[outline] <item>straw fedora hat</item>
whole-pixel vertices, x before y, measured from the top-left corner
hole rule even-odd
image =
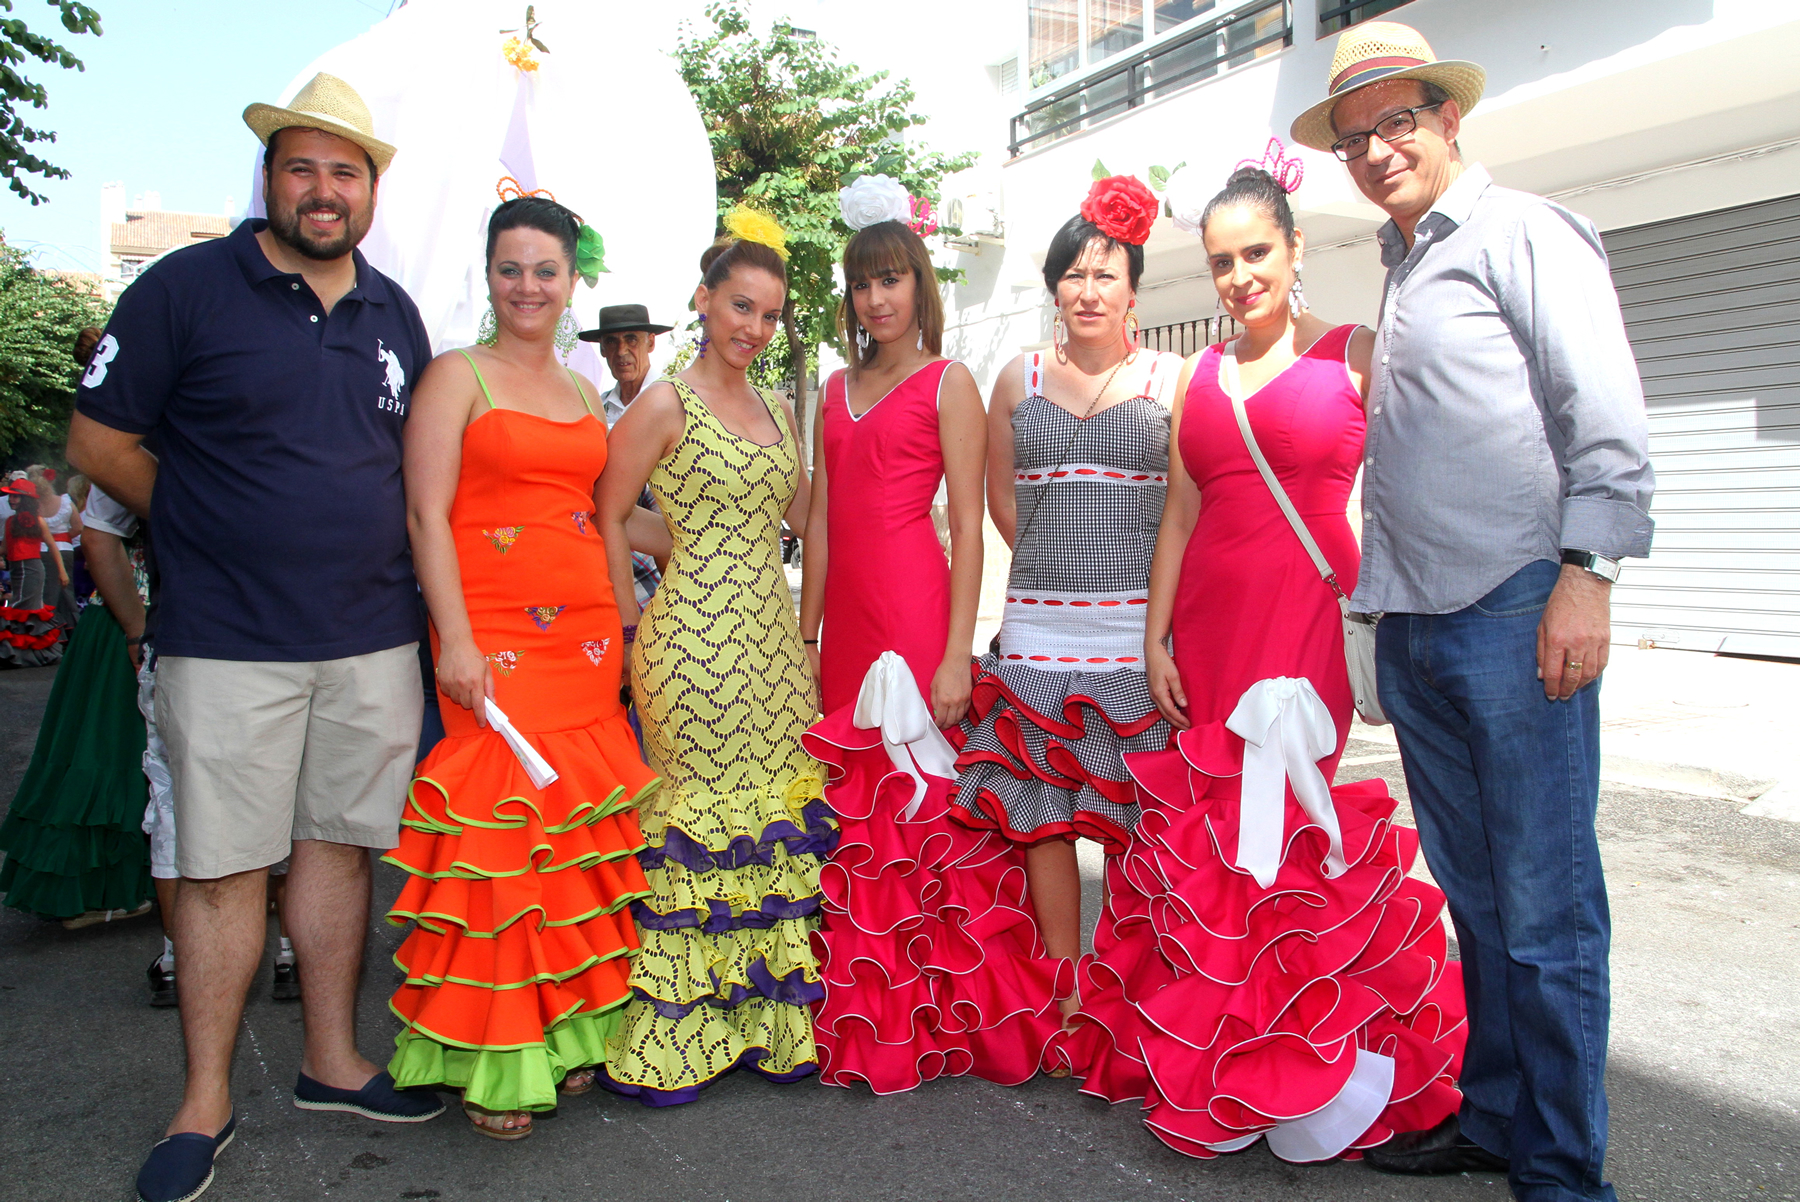
[[[310,128],[350,140],[365,149],[373,160],[377,174],[385,174],[397,148],[374,137],[372,117],[365,102],[350,85],[338,77],[320,71],[302,88],[287,108],[254,102],[244,110],[243,120],[265,146],[279,129],[295,127]]]
[[[1372,21],[1358,26],[1340,36],[1328,75],[1328,98],[1303,112],[1292,124],[1291,140],[1318,150],[1329,150],[1338,137],[1331,124],[1332,109],[1349,93],[1371,85],[1392,80],[1416,79],[1443,87],[1465,117],[1481,99],[1485,86],[1485,70],[1470,60],[1438,60],[1425,38],[1412,28],[1400,23]]]

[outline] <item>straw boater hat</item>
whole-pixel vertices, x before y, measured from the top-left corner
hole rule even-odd
[[[385,174],[397,148],[374,137],[372,117],[363,99],[347,82],[321,71],[302,88],[286,108],[256,102],[244,109],[243,120],[266,147],[277,130],[295,127],[314,129],[350,140],[366,150],[373,160],[377,174]]]
[[[1338,102],[1352,92],[1382,81],[1413,79],[1435,84],[1447,91],[1465,117],[1481,99],[1485,85],[1485,70],[1473,62],[1462,60],[1438,60],[1424,37],[1407,25],[1388,22],[1367,22],[1341,35],[1328,74],[1328,98],[1303,112],[1292,124],[1291,140],[1318,150],[1329,150],[1339,135],[1332,129],[1331,114]]]

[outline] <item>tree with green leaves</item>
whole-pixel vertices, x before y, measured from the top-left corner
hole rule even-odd
[[[52,143],[57,139],[54,131],[27,126],[17,107],[27,104],[40,110],[48,106],[45,86],[27,79],[20,71],[30,59],[68,69],[85,70],[82,61],[55,41],[30,31],[24,20],[14,17],[0,18],[0,175],[4,175],[12,192],[36,205],[46,199],[30,187],[24,178],[34,175],[49,179],[68,179],[70,173],[38,156],[28,147],[38,143]],[[75,0],[46,0],[49,6],[59,10],[63,27],[70,33],[101,35],[100,14]],[[0,0],[0,11],[13,12],[13,0]]]
[[[905,80],[889,84],[887,72],[868,73],[839,59],[836,49],[786,22],[777,22],[765,38],[753,34],[746,13],[732,0],[716,0],[705,10],[710,29],[683,28],[673,55],[707,125],[716,169],[720,216],[741,201],[762,209],[787,229],[789,291],[784,328],[790,378],[803,381],[821,343],[841,347],[835,319],[838,298],[834,272],[850,233],[839,216],[838,191],[862,174],[886,174],[900,181],[913,195],[935,201],[942,178],[973,165],[977,154],[943,155],[904,140],[905,132],[928,122],[913,110],[914,92]],[[956,272],[940,268],[940,279],[956,278]]]
[[[28,447],[41,457],[60,457],[73,405],[77,373],[73,352],[76,336],[85,326],[103,327],[110,308],[101,296],[63,277],[34,269],[25,253],[0,239],[0,457]]]

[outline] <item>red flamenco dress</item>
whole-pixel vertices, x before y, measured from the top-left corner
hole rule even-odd
[[[1465,1013],[1459,964],[1448,960],[1441,891],[1409,875],[1418,851],[1417,833],[1392,821],[1396,805],[1379,779],[1330,787],[1353,713],[1338,608],[1250,459],[1219,381],[1220,350],[1204,353],[1184,402],[1178,448],[1203,500],[1184,559],[1171,636],[1193,727],[1177,734],[1169,750],[1127,756],[1144,812],[1127,853],[1108,863],[1108,904],[1082,972],[1082,1023],[1065,1048],[1085,1091],[1116,1102],[1140,1098],[1152,1132],[1179,1151],[1205,1159],[1267,1138],[1274,1154],[1298,1162],[1352,1156],[1400,1131],[1429,1128],[1456,1110]],[[1353,585],[1359,554],[1344,514],[1363,444],[1363,408],[1344,364],[1350,325],[1325,334],[1294,364],[1246,400],[1257,441],[1347,590]]]
[[[643,763],[619,698],[624,645],[592,502],[592,488],[606,460],[606,428],[590,414],[570,424],[493,406],[466,428],[458,489],[450,515],[468,611],[478,645],[492,665],[497,707],[559,776],[539,789],[498,730],[478,727],[472,713],[439,694],[447,735],[419,767],[402,820],[400,845],[383,858],[412,874],[387,917],[415,927],[395,957],[406,976],[390,1005],[405,1024],[389,1069],[398,1086],[438,1085],[462,1089],[466,1101],[493,1111],[551,1109],[566,1072],[600,1063],[629,992],[628,977],[639,942],[627,904],[649,891],[634,853],[643,846],[634,809],[660,782]]]
[[[851,414],[842,371],[829,380],[820,416],[829,492],[829,558],[821,648],[824,718],[802,737],[807,751],[828,767],[825,800],[839,819],[840,841],[820,876],[825,919],[817,940],[826,991],[814,1014],[823,1083],[846,1086],[860,1081],[882,1094],[908,1090],[931,1078],[971,1073],[1009,1086],[1031,1078],[1060,1022],[1058,962],[1045,958],[1026,891],[1022,851],[996,833],[974,831],[950,819],[956,752],[929,717],[929,684],[946,651],[950,604],[949,571],[929,513],[943,473],[936,400],[949,360],[922,367],[859,416]]]

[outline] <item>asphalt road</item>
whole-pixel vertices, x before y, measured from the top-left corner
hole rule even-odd
[[[265,969],[246,1012],[235,1073],[240,1135],[221,1158],[209,1199],[618,1199],[624,1202],[790,1202],[846,1199],[1129,1202],[1165,1200],[1504,1202],[1505,1181],[1486,1175],[1420,1180],[1385,1177],[1356,1164],[1288,1166],[1259,1147],[1209,1163],[1185,1159],[1150,1136],[1131,1106],[1110,1107],[1045,1077],[1011,1090],[964,1078],[885,1098],[803,1082],[780,1087],[743,1075],[727,1079],[692,1105],[656,1112],[602,1091],[571,1101],[519,1145],[478,1139],[453,1111],[422,1127],[393,1127],[290,1107],[300,1036],[298,1007],[269,1001]],[[1651,1201],[1800,1198],[1800,825],[1740,816],[1732,803],[1609,786],[1600,819],[1616,919],[1611,1172],[1623,1199]],[[147,1007],[143,968],[161,948],[154,917],[75,933],[9,910],[0,914],[0,1090],[9,1114],[0,1128],[0,1196],[9,1199],[128,1199],[139,1160],[162,1131],[181,1084],[178,1014]],[[0,672],[0,797],[10,798],[28,757],[53,670]],[[401,931],[373,923],[361,1007],[364,1050],[379,1062],[396,1024],[384,1008]],[[1349,773],[1386,776],[1404,796],[1390,748],[1353,742]],[[398,892],[399,874],[378,868],[379,902]]]

